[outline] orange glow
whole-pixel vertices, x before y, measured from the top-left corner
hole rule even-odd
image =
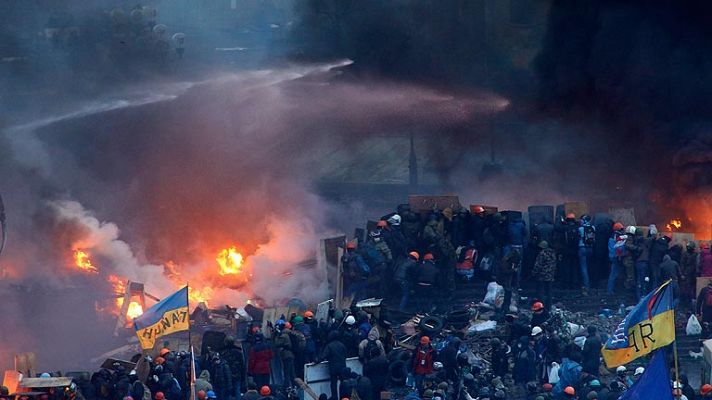
[[[73,254],[75,266],[85,272],[92,273],[98,273],[98,269],[93,265],[87,253],[79,249],[75,249]]]
[[[666,226],[666,227],[668,231],[679,230],[682,226],[682,221],[679,219],[672,219]]]
[[[126,288],[126,284],[125,280],[115,275],[109,275],[108,280],[112,285],[114,294],[117,296],[115,300],[116,309],[112,312],[117,315],[123,305]]]
[[[197,306],[198,304],[202,302],[208,305],[208,301],[212,298],[213,293],[213,289],[209,287],[206,287],[202,289],[192,288],[194,287],[189,287],[189,297],[190,305],[193,307]]]
[[[234,246],[230,247],[230,248],[221,250],[217,256],[216,261],[219,266],[219,274],[224,276],[225,275],[232,275],[240,273],[242,269],[243,261],[243,256],[238,252]]]
[[[143,314],[143,309],[141,305],[137,302],[134,301],[130,302],[127,311],[127,317],[131,320],[140,316]]]

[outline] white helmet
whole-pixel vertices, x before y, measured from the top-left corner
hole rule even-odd
[[[356,322],[356,320],[353,315],[349,315],[345,320],[345,323],[348,325],[354,325]]]
[[[658,229],[657,229],[656,225],[652,224],[650,225],[649,226],[649,234],[652,235],[656,235],[658,233]]]
[[[640,375],[644,373],[645,369],[644,367],[637,367],[634,373],[635,376]]]
[[[634,226],[628,226],[626,229],[626,233],[627,233],[631,235],[635,235],[636,231],[636,227]]]
[[[620,366],[616,368],[616,372],[619,373],[623,373],[627,371],[627,368],[624,366]]]
[[[531,336],[535,336],[541,334],[543,331],[541,327],[537,326],[535,326],[531,331]]]
[[[439,370],[443,369],[443,364],[441,362],[437,362],[437,361],[433,363],[433,369],[435,370]]]
[[[386,221],[391,225],[396,226],[400,225],[401,221],[401,219],[400,215],[396,214],[392,216]]]

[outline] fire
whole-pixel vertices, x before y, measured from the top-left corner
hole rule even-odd
[[[682,221],[679,219],[672,219],[666,226],[667,230],[669,231],[673,231],[673,229],[679,230],[682,226]]]
[[[73,254],[75,265],[80,269],[86,272],[91,273],[98,273],[98,269],[93,265],[87,253],[79,249],[75,249]]]
[[[121,278],[115,275],[109,275],[108,280],[112,285],[114,294],[117,296],[115,300],[116,309],[114,313],[117,314],[123,305],[125,290],[126,292],[126,282]]]
[[[134,301],[130,302],[127,311],[127,317],[131,320],[140,316],[143,314],[143,309],[141,305],[137,302]]]
[[[216,259],[220,269],[219,272],[220,275],[232,275],[240,273],[242,269],[243,261],[243,256],[238,252],[234,246],[230,247],[231,248],[221,250],[218,255]]]
[[[192,288],[194,287],[189,287],[189,300],[192,306],[197,306],[200,302],[204,303],[208,306],[208,302],[212,297],[213,293],[213,289],[209,287],[206,287],[202,289]]]

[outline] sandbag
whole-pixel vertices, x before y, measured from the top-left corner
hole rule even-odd
[[[499,285],[495,282],[490,282],[487,287],[487,291],[483,302],[491,305],[497,308],[501,308],[504,301],[504,290],[503,286]]]
[[[692,336],[696,335],[700,335],[702,331],[702,327],[697,318],[693,313],[688,320],[687,322],[686,331],[687,335],[691,335]]]

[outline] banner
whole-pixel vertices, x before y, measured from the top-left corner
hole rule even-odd
[[[666,361],[664,350],[658,350],[642,375],[618,400],[673,400],[672,390],[670,384],[669,370]]]
[[[654,350],[668,345],[675,340],[673,297],[671,281],[667,282],[643,298],[623,320],[602,348],[601,352],[608,368],[611,368],[626,364],[638,358],[648,354]]]
[[[134,327],[141,346],[144,350],[153,348],[157,339],[161,337],[172,333],[189,330],[188,289],[186,286],[148,309],[144,314],[134,319]]]

